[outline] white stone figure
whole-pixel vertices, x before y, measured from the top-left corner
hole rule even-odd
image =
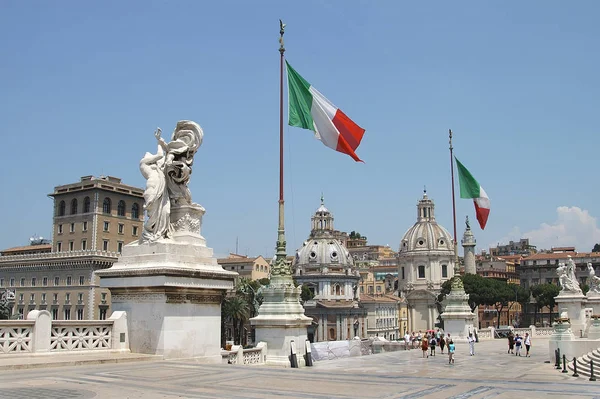
[[[564,263],[560,263],[557,269],[557,273],[559,277],[559,281],[561,288],[561,293],[578,294],[583,294],[579,285],[576,279],[572,277],[569,265],[565,265]]]
[[[194,155],[202,143],[203,137],[203,132],[200,126],[192,121],[184,120],[178,122],[169,143],[160,137],[160,130],[158,130],[157,141],[166,153],[164,172],[166,177],[167,187],[169,194],[169,198],[173,205],[192,205],[191,194],[188,187],[188,183],[191,177],[193,160]]]
[[[576,271],[576,267],[575,263],[571,257],[572,256],[568,255],[568,259],[566,264],[567,268],[568,276],[569,274],[570,279],[576,282],[577,282]]]
[[[164,171],[165,158],[161,144],[159,145],[156,154],[146,153],[140,162],[140,170],[146,181],[146,187],[144,193],[144,208],[147,217],[139,243],[152,242],[167,236],[170,225],[170,203],[166,183],[166,179]],[[155,133],[155,137],[160,138],[160,128]]]
[[[600,294],[600,278],[596,276],[595,271],[592,265],[592,263],[587,263],[587,267],[589,272],[589,292],[592,293],[596,294]]]

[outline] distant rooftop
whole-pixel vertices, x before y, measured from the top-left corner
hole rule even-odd
[[[51,197],[62,194],[93,189],[104,189],[102,190],[117,192],[142,197],[144,190],[141,188],[124,184],[121,178],[112,176],[101,176],[97,177],[90,175],[81,177],[79,182],[56,186],[53,193],[49,194]]]

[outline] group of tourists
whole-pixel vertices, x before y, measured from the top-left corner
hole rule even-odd
[[[515,354],[515,356],[521,356],[521,349],[524,344],[526,351],[525,357],[530,357],[531,337],[527,332],[524,337],[523,337],[518,334],[515,335],[511,330],[508,335],[508,349],[507,354]]]

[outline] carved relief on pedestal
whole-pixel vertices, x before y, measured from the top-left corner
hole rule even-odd
[[[173,228],[174,232],[189,232],[197,234],[200,234],[201,221],[197,218],[193,218],[188,212],[183,217],[179,218],[176,222],[173,223]]]

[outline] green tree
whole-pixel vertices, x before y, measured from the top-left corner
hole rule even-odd
[[[243,325],[245,321],[249,319],[249,306],[245,299],[239,296],[230,296],[225,299],[222,308],[222,317],[231,322],[233,326],[233,333],[234,343],[239,344],[243,343],[242,339]]]
[[[596,243],[593,248],[592,251],[593,252],[600,252],[600,243]]]
[[[541,311],[544,307],[548,307],[549,311],[549,322],[551,322],[551,316],[554,308],[556,304],[555,297],[560,293],[560,288],[556,285],[549,283],[536,285],[531,288],[531,294],[536,301],[536,314],[534,320],[534,324],[537,320],[537,310]]]
[[[303,284],[302,286],[301,297],[302,302],[305,302],[314,298],[314,293],[309,287],[307,284]]]

